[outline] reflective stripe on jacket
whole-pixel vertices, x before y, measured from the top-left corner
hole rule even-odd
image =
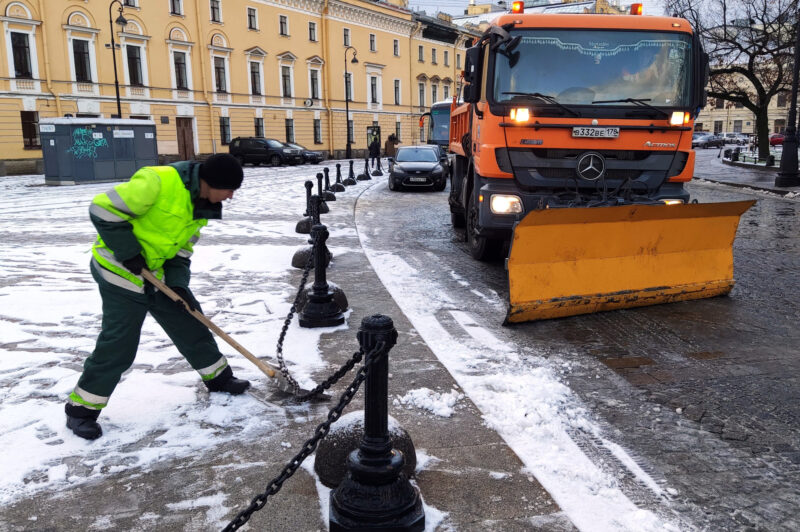
[[[170,166],[141,167],[128,182],[117,185],[110,190],[95,197],[90,208],[91,215],[113,228],[116,237],[138,245],[149,269],[161,280],[164,275],[163,266],[166,261],[177,256],[187,258],[191,256],[194,243],[199,239],[199,229],[207,224],[207,218],[194,219],[194,207],[190,192],[176,169]],[[126,250],[110,248],[99,234],[93,248],[93,259],[109,273],[99,270],[102,276],[114,284],[141,293],[144,285],[142,277],[134,275],[122,265],[123,261],[135,256],[134,249],[129,245]]]

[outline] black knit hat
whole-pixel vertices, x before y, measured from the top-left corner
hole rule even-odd
[[[199,171],[199,177],[211,187],[217,189],[234,190],[240,188],[243,180],[243,172],[242,167],[238,160],[230,154],[224,153],[210,155],[201,165]]]

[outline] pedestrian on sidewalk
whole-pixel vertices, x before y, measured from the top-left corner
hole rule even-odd
[[[394,158],[396,154],[397,150],[397,146],[400,142],[394,133],[393,133],[388,136],[384,149],[386,157]]]
[[[66,403],[67,427],[80,437],[91,440],[103,435],[97,419],[123,374],[134,362],[144,317],[149,312],[161,326],[181,353],[198,373],[209,391],[240,395],[250,386],[248,381],[236,378],[208,329],[178,304],[143,280],[141,273],[145,267],[182,297],[192,309],[203,311],[189,288],[191,256],[201,228],[211,219],[221,219],[223,200],[231,198],[243,182],[243,170],[238,161],[229,154],[215,154],[203,162],[185,161],[166,166],[142,167],[127,181],[95,197],[89,210],[91,219],[98,232],[90,265],[92,276],[98,284],[103,306],[102,328],[94,350],[84,363],[84,370]]]
[[[377,136],[376,136],[368,147],[369,153],[371,160],[371,164],[372,168],[374,168],[380,164],[380,152],[381,148],[379,140]]]

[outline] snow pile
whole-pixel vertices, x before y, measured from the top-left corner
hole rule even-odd
[[[437,416],[444,417],[449,417],[453,414],[457,401],[463,398],[465,395],[455,390],[445,393],[436,392],[428,388],[423,387],[418,389],[412,390],[403,396],[397,397],[392,401],[395,406],[402,405],[408,408],[415,407],[429,411]]]

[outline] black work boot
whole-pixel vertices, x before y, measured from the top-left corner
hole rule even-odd
[[[235,378],[229,365],[216,377],[204,383],[210,392],[226,392],[235,395],[241,394],[249,388],[250,382],[246,380]]]
[[[81,406],[68,403],[64,406],[67,417],[67,427],[73,431],[73,433],[82,438],[89,440],[93,440],[99,438],[102,434],[101,426],[97,422],[100,411]]]

